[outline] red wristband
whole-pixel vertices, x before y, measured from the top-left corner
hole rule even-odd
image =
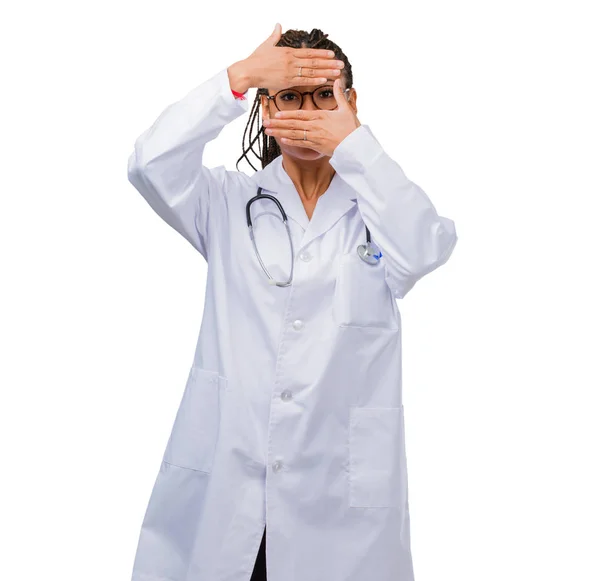
[[[245,94],[243,93],[238,92],[232,89],[231,90],[232,92],[236,98],[244,100],[246,99]]]

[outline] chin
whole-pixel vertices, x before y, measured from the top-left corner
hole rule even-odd
[[[302,147],[290,146],[292,145],[278,143],[281,150],[286,152],[290,156],[298,159],[305,160],[313,160],[325,157],[325,155],[313,149]]]

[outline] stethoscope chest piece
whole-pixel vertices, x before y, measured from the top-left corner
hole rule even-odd
[[[372,265],[378,264],[379,261],[382,256],[380,249],[373,243],[369,241],[365,244],[362,244],[357,247],[357,252],[361,259],[365,262]]]

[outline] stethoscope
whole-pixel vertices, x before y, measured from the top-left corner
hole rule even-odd
[[[269,284],[283,287],[290,286],[293,278],[294,252],[291,233],[289,228],[287,216],[280,202],[276,197],[266,194],[261,193],[263,187],[259,187],[257,195],[249,200],[246,207],[246,214],[250,237],[253,245],[256,256],[263,270],[267,276]],[[275,202],[281,214],[289,239],[291,256],[291,272],[288,280],[284,282],[275,281],[265,266],[258,251],[253,231],[253,227],[251,219],[250,210],[252,203],[260,199],[268,199]],[[381,250],[375,244],[371,242],[371,233],[365,224],[366,234],[366,244],[362,244],[357,247],[357,252],[360,258],[369,265],[377,265],[382,256]]]

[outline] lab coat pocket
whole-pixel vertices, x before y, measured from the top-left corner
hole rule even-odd
[[[402,408],[377,408],[353,407],[350,410],[349,427],[349,504],[353,507],[402,507],[407,495],[407,483],[404,457],[404,425]]]
[[[355,250],[341,255],[339,263],[333,299],[333,318],[339,327],[360,327],[379,328],[393,330],[399,330],[395,300],[389,287],[386,282],[384,264],[380,261],[374,266],[363,261]]]
[[[190,371],[183,395],[163,458],[166,463],[206,473],[211,473],[218,438],[220,422],[220,411],[227,380],[215,371],[211,371],[196,367],[192,367]]]

